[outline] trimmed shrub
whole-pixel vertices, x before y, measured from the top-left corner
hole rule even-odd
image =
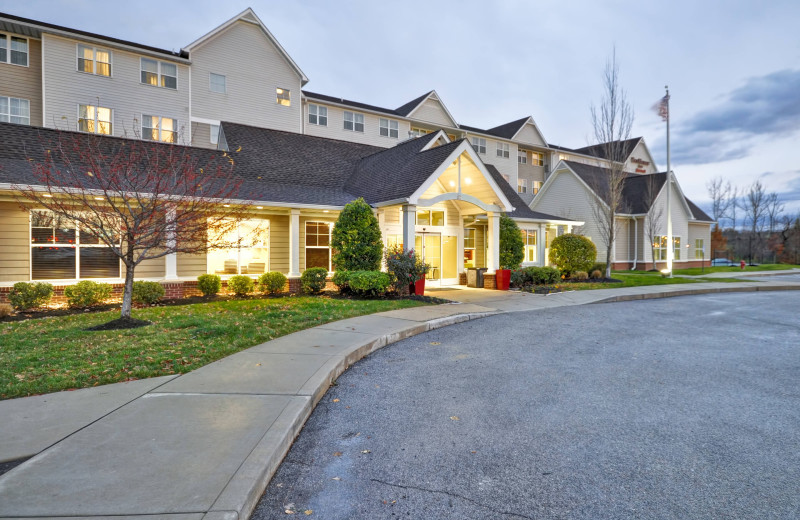
[[[430,269],[430,265],[423,262],[422,259],[418,258],[414,250],[404,251],[399,245],[385,249],[385,259],[388,273],[391,280],[391,284],[398,294],[406,294],[410,285],[426,275]]]
[[[64,294],[70,307],[89,307],[98,305],[111,296],[112,290],[112,285],[105,283],[101,283],[85,280],[69,286],[65,287]]]
[[[604,272],[597,269],[596,269],[592,271],[590,276],[594,279],[599,279],[603,278]]]
[[[514,271],[511,276],[511,280],[515,287],[528,287],[532,285],[552,285],[560,281],[561,275],[559,270],[548,266],[545,267],[532,266]]]
[[[588,280],[589,276],[587,272],[583,271],[576,271],[571,274],[570,278],[571,280],[582,281]]]
[[[385,294],[386,290],[391,286],[391,278],[389,274],[381,271],[354,271],[349,273],[349,288],[355,294],[361,296],[377,296]]]
[[[0,303],[0,319],[4,318],[11,315],[13,312],[12,306],[9,304],[4,303]]]
[[[511,272],[510,281],[511,286],[519,288],[531,285],[532,283],[526,269],[518,269]]]
[[[334,270],[355,271],[376,271],[380,269],[383,246],[381,233],[378,221],[369,205],[365,202],[362,197],[347,204],[340,214],[333,228],[331,237],[332,263]]]
[[[277,294],[282,292],[286,284],[287,278],[286,276],[279,272],[272,271],[262,274],[258,279],[258,285],[259,289],[262,293],[273,294]]]
[[[555,238],[550,245],[549,258],[550,262],[560,269],[563,274],[568,277],[575,271],[588,271],[595,261],[597,256],[597,251],[595,246],[590,239],[584,236],[568,233]]]
[[[604,274],[606,270],[606,263],[601,263],[597,262],[599,263],[594,263],[591,267],[588,272],[594,273],[592,272],[596,271],[600,271],[604,276]]]
[[[9,301],[13,308],[17,310],[36,308],[48,303],[53,294],[53,286],[45,282],[37,282],[33,283],[25,282],[17,282],[12,288],[9,294]]]
[[[204,296],[215,296],[220,292],[222,285],[220,276],[213,274],[204,274],[199,276],[198,277],[198,288]]]
[[[503,214],[500,217],[499,256],[500,268],[505,269],[518,269],[524,259],[524,245],[519,227],[513,219]]]
[[[325,287],[328,270],[322,267],[317,267],[313,268],[307,269],[302,273],[300,280],[302,291],[311,294],[320,294]]]
[[[350,292],[349,282],[350,278],[351,271],[338,271],[332,276],[332,281],[337,287],[341,295],[342,294],[346,294]]]
[[[248,276],[244,275],[233,275],[228,280],[228,290],[238,297],[244,296],[252,292],[253,292],[255,284],[254,280]]]
[[[133,281],[132,302],[140,304],[154,304],[161,300],[164,296],[166,291],[160,283],[152,281]]]

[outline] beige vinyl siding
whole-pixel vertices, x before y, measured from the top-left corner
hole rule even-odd
[[[165,274],[165,265],[166,261],[165,257],[161,257],[144,261],[135,268],[135,279],[152,278],[164,278]]]
[[[412,119],[447,127],[454,127],[455,123],[449,118],[443,106],[437,99],[430,98],[425,101],[408,116]]]
[[[543,166],[536,166],[531,164],[531,155],[530,151],[526,151],[527,163],[523,164],[518,163],[518,179],[525,179],[527,182],[529,193],[532,193],[532,181],[543,182],[545,181],[545,170]]]
[[[255,24],[238,21],[191,52],[192,68],[192,116],[205,119],[229,121],[261,127],[300,133],[302,129],[302,101],[300,77],[259,27]],[[210,90],[210,73],[226,75],[226,93],[217,93]],[[276,91],[278,87],[290,90],[291,106],[283,106],[276,102]]]
[[[28,38],[28,67],[6,63],[0,63],[0,96],[6,96],[16,98],[25,99],[30,102],[30,124],[36,126],[42,126],[43,117],[42,110],[41,41]]]
[[[409,122],[389,115],[383,116],[359,111],[358,109],[348,109],[310,101],[309,103],[327,107],[328,119],[326,126],[308,124],[308,104],[304,102],[303,111],[305,134],[314,136],[347,141],[388,148],[394,146],[408,139],[411,126]],[[357,132],[344,129],[344,110],[364,115],[364,132]],[[393,138],[380,135],[380,118],[398,121],[398,138]]]
[[[516,143],[507,142],[489,138],[483,135],[471,134],[467,134],[468,141],[472,144],[473,137],[478,137],[486,140],[486,154],[478,154],[483,162],[495,166],[500,173],[509,177],[509,184],[516,190],[518,171],[518,158],[517,160],[518,146]],[[509,158],[497,157],[497,142],[507,143],[509,146]]]
[[[632,232],[631,228],[632,224],[631,220],[627,218],[618,218],[617,220],[619,224],[617,230],[617,235],[615,238],[615,261],[622,262],[632,260],[630,245],[630,236]]]
[[[689,215],[683,203],[683,199],[679,191],[673,186],[671,189],[671,197],[670,204],[671,208],[672,230],[673,237],[681,237],[681,256],[679,262],[686,262],[686,245],[689,238]],[[662,190],[657,198],[655,204],[661,209],[661,216],[659,230],[658,234],[662,236],[667,234],[666,190]],[[647,262],[652,262],[652,252],[649,246],[645,250],[645,258]],[[693,249],[690,248],[692,252],[693,257]]]
[[[270,239],[269,243],[270,251],[270,262],[269,267],[270,271],[277,271],[285,274],[289,274],[290,249],[289,220],[289,216],[283,215],[269,215],[270,227]],[[300,248],[301,254],[303,254],[304,244],[304,235],[303,224],[301,224],[301,237]]]
[[[205,123],[191,122],[191,142],[192,146],[212,149],[216,149],[218,145],[210,143],[210,129],[211,125]]]
[[[462,224],[461,217],[457,207],[453,201],[447,201],[444,205],[446,212],[446,224],[449,226],[453,226],[460,227]]]
[[[188,277],[195,278],[200,275],[207,273],[207,263],[206,252],[194,254],[180,253],[177,254],[177,273],[179,277]]]
[[[577,177],[570,170],[560,170],[555,173],[556,177],[545,191],[539,193],[530,206],[534,211],[585,222],[583,229],[584,235],[589,236],[596,245],[599,260],[605,262],[606,248],[602,241],[598,226],[592,212],[593,196]]]
[[[711,242],[710,234],[711,232],[711,228],[710,224],[702,223],[698,224],[690,223],[688,224],[689,248],[689,260],[695,260],[695,239],[702,239],[704,242],[705,251],[704,255],[704,259],[708,259],[712,258],[712,252],[710,248]]]
[[[77,71],[77,40],[45,34],[43,38],[45,49],[45,96],[46,118],[44,126],[73,130],[77,129],[78,107],[81,103],[113,109],[113,135],[132,137],[141,135],[141,119],[143,114],[177,119],[179,131],[178,143],[188,144],[190,139],[189,84],[189,66],[176,63],[178,72],[177,90],[141,84],[140,63],[141,55],[108,47],[112,54],[112,77],[98,76]]]
[[[546,146],[545,143],[533,125],[527,123],[523,128],[517,135],[515,139],[524,143],[542,146]]]
[[[401,207],[397,206],[389,207],[383,209],[384,215],[384,225],[389,225],[391,224],[396,225],[401,224]]]
[[[2,225],[2,233],[0,233],[0,282],[30,281],[30,222],[28,212],[21,210],[18,204],[11,202],[0,202],[0,221]]]
[[[475,226],[475,267],[486,267],[486,257],[485,253],[486,241],[486,226]]]

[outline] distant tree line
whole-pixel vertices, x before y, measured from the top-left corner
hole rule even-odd
[[[717,176],[706,184],[711,203],[711,215],[717,223],[712,231],[711,242],[712,258],[744,259],[750,263],[777,262],[800,264],[800,212],[794,214],[784,213],[785,205],[776,192],[768,192],[761,180],[757,179],[749,186],[741,188]]]

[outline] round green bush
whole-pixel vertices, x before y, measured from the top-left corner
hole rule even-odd
[[[132,295],[132,300],[134,303],[151,305],[156,303],[164,297],[165,293],[165,289],[160,283],[152,281],[134,281]]]
[[[332,277],[332,283],[338,287],[340,294],[346,294],[350,292],[349,282],[351,273],[351,271],[336,271]]]
[[[513,219],[504,214],[500,218],[499,256],[500,268],[505,269],[518,269],[524,259],[524,245],[519,227]]]
[[[347,204],[340,214],[334,226],[331,237],[332,263],[334,270],[355,271],[379,271],[383,250],[382,237],[378,221],[369,205],[365,202],[363,197]]]
[[[50,283],[40,282],[31,283],[27,282],[17,282],[12,288],[8,297],[10,303],[14,309],[19,310],[30,309],[40,307],[48,303],[53,294],[53,287]]]
[[[588,273],[584,271],[575,271],[571,274],[570,279],[573,280],[580,281],[584,281],[588,279],[589,277]]]
[[[314,294],[319,294],[325,288],[328,271],[322,267],[316,267],[314,268],[306,269],[302,274],[300,280],[302,292]]]
[[[112,285],[105,283],[101,283],[85,280],[73,285],[66,286],[64,290],[64,294],[70,307],[89,307],[98,305],[111,296],[112,290]]]
[[[272,271],[262,274],[258,279],[258,285],[259,289],[262,293],[273,294],[277,294],[282,292],[287,282],[287,277],[280,272]]]
[[[255,284],[254,280],[248,276],[244,275],[234,275],[229,278],[227,285],[229,291],[239,297],[244,296],[252,292],[253,292]]]
[[[591,268],[595,261],[597,256],[597,251],[595,246],[590,239],[582,235],[570,234],[564,234],[554,239],[550,245],[549,256],[549,261],[561,270],[562,273],[568,277],[575,271],[587,271]]]
[[[222,283],[220,276],[213,274],[204,274],[199,276],[198,277],[198,288],[204,296],[215,296],[221,291]]]
[[[379,296],[385,294],[386,290],[391,286],[391,278],[389,274],[381,271],[355,271],[349,273],[349,288],[355,294],[361,296]]]

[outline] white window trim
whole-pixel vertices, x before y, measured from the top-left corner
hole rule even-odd
[[[415,214],[415,226],[424,227],[443,228],[447,227],[448,218],[447,208],[423,207],[417,207]],[[440,210],[443,214],[443,225],[427,224],[418,224],[418,216],[420,211],[435,212],[433,211],[439,212]]]
[[[217,251],[225,251],[236,249],[237,273],[233,274],[222,274],[216,273],[211,269],[210,262],[207,254],[206,259],[206,274],[217,274],[222,280],[226,280],[233,276],[242,275],[256,277],[261,276],[262,273],[242,273],[242,262],[241,255],[243,250],[252,249],[259,246],[252,246],[248,247],[224,248],[215,249]],[[267,237],[266,245],[260,247],[267,250],[264,273],[270,273],[271,241],[272,237],[270,223],[269,219],[252,218],[243,220],[237,223],[236,227],[237,235],[237,241],[241,241],[241,223],[251,221],[259,221],[266,231]]]
[[[161,86],[161,79],[162,75],[161,68],[162,63],[167,63],[156,59],[150,58],[140,57],[139,84],[141,85],[163,89],[170,91],[176,91],[180,90],[180,68],[178,64],[172,63],[168,63],[169,65],[175,65],[176,69],[176,85],[175,89]],[[141,75],[143,71],[142,62],[143,58],[157,63],[157,84],[153,85],[143,82]]]
[[[471,142],[476,152],[485,156],[487,152],[487,142],[485,138],[477,137],[472,137]]]
[[[360,133],[364,133],[366,128],[366,124],[364,114],[357,112],[345,110],[343,113],[343,129],[346,131],[350,131]],[[351,129],[346,128],[345,123],[349,122],[346,120],[347,114],[351,114],[353,118],[352,119],[352,124],[353,128]],[[361,116],[361,121],[362,129],[360,130],[356,129],[356,116]]]
[[[540,152],[531,151],[531,159],[530,164],[533,166],[543,166],[544,164],[544,154]]]
[[[382,137],[394,139],[399,139],[399,121],[387,118],[379,118],[379,136]],[[384,136],[381,132],[385,128],[388,134]],[[395,130],[396,135],[392,136],[392,130]],[[392,124],[394,124],[396,128],[392,128]],[[382,125],[386,121],[386,126]]]
[[[330,274],[332,271],[332,250],[331,246],[332,232],[334,224],[333,222],[313,220],[306,220],[304,227],[304,238],[308,236],[308,224],[312,223],[317,224],[324,224],[328,225],[329,232],[328,237],[328,246],[311,246],[307,245],[306,239],[303,244],[305,249],[325,249],[329,250],[329,264],[327,269]],[[304,270],[310,269],[308,268],[307,263],[308,254],[305,255],[306,264]]]
[[[75,64],[77,72],[88,75],[99,76],[97,77],[113,78],[115,69],[113,61],[113,53],[110,49],[91,45],[84,43],[76,43],[76,60]],[[80,69],[79,61],[81,57],[80,52],[80,46],[91,48],[93,53],[93,72],[87,72]],[[109,54],[109,60],[110,74],[107,76],[101,74],[97,74],[97,60],[96,58],[98,49]]]
[[[15,34],[3,32],[0,32],[0,35],[3,35],[7,37],[6,41],[7,43],[7,60],[0,62],[0,64],[5,64],[18,66],[27,68],[30,67],[31,53],[30,38],[29,38]],[[27,48],[27,57],[26,64],[24,65],[13,63],[11,61],[11,38],[25,39]]]
[[[532,181],[531,184],[531,193],[535,195],[538,194],[539,190],[540,190],[543,183],[540,181]]]
[[[220,125],[218,124],[211,124],[209,125],[210,137],[210,143],[213,144],[217,145],[219,142],[219,135]],[[214,132],[214,131],[214,127],[216,127],[218,131]]]
[[[520,193],[527,193],[527,180],[525,179],[520,179],[518,178],[517,188],[517,192]]]
[[[496,142],[496,156],[500,158],[510,158],[510,146],[506,143],[500,142]]]
[[[694,246],[695,251],[694,260],[699,260],[697,259],[704,260],[705,258],[705,240],[702,238],[696,238]],[[701,243],[701,247],[697,248],[698,241]],[[698,258],[698,254],[700,255]]]
[[[82,104],[80,103],[77,106],[77,114],[76,121],[77,131],[83,133],[87,133],[95,135],[105,135],[114,136],[115,121],[114,123],[115,113],[115,109],[108,107],[103,107],[99,105],[87,104],[82,105],[89,107],[90,106],[95,108],[95,118],[94,120],[96,129],[98,127],[97,122],[98,124],[97,114],[100,108],[106,108],[110,110],[110,116],[111,132],[108,134],[104,134],[97,132],[83,132],[80,128],[80,108]]]
[[[518,163],[521,164],[526,164],[528,163],[527,156],[527,152],[519,150],[518,153]]]
[[[308,106],[307,120],[308,124],[317,126],[321,126],[328,127],[328,107],[326,106],[314,103],[309,103]],[[310,117],[312,116],[311,111],[311,107],[315,107],[317,112],[317,113],[313,115],[317,118],[317,122],[311,122]],[[325,108],[325,116],[320,116],[320,110]],[[320,123],[320,117],[325,117],[325,124]]]
[[[662,247],[660,246],[662,237],[666,243],[667,235],[657,235],[658,245],[654,249],[654,253],[656,253],[658,257],[657,259],[653,259],[654,262],[658,261],[661,262],[667,261],[667,248]],[[682,261],[680,254],[682,240],[682,236],[678,235],[673,235],[673,260]],[[661,257],[661,252],[665,252],[663,260]],[[676,239],[677,241],[677,247],[676,244]]]
[[[0,96],[0,98],[7,98],[8,108],[9,112],[8,113],[9,123],[16,124],[25,124],[30,126],[31,115],[30,114],[30,100],[25,98],[17,98],[9,96]],[[28,118],[27,116],[28,122],[26,123],[13,123],[10,118],[13,117],[11,113],[11,100],[13,99],[24,101],[28,101]]]
[[[140,123],[139,127],[141,132],[140,137],[143,140],[167,144],[178,144],[179,130],[179,120],[175,117],[152,114],[146,114],[142,113],[140,116]],[[144,139],[144,131],[145,133],[144,120],[144,116],[157,117],[159,118],[158,127],[158,140],[148,139]],[[161,140],[162,122],[164,118],[171,119],[175,122],[175,140],[172,142]]]
[[[214,73],[209,71],[209,91],[213,93],[223,94],[227,94],[227,76],[223,74]],[[219,76],[224,78],[224,87],[223,91],[214,90],[213,88],[212,76]]]
[[[291,89],[283,88],[285,87],[276,86],[276,104],[280,106],[284,106],[288,108],[291,107]],[[288,94],[288,104],[281,103],[281,98],[279,98],[280,93],[277,91],[280,90],[284,93]]]

